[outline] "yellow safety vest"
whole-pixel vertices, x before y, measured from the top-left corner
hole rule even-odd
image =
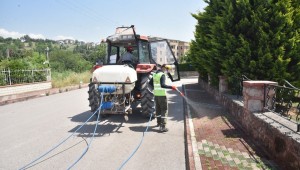
[[[164,73],[162,72],[158,72],[160,73],[155,73],[153,76],[154,92],[154,96],[166,96],[166,91],[165,89],[161,87],[160,80],[163,74],[164,76]]]

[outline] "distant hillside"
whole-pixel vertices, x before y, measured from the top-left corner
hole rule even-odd
[[[78,72],[79,71],[89,70],[92,65],[98,60],[103,60],[105,55],[105,51],[106,47],[105,44],[87,43],[82,41],[66,39],[67,40],[60,40],[56,41],[47,39],[33,39],[26,35],[22,37],[17,39],[9,38],[4,38],[0,36],[0,69],[9,68],[19,69],[34,68],[42,68],[50,66],[52,70],[56,71],[71,70]],[[45,65],[48,59],[50,61],[50,65]]]

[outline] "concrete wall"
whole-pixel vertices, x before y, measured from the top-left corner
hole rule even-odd
[[[294,131],[296,127],[290,127],[291,123],[281,117],[269,112],[262,112],[263,106],[262,102],[263,98],[263,91],[262,86],[257,84],[262,82],[249,82],[244,85],[243,93],[244,98],[241,100],[233,96],[226,95],[211,87],[205,82],[199,79],[198,83],[212,95],[215,96],[215,99],[226,108],[228,109],[228,112],[234,116],[236,124],[240,126],[245,132],[251,136],[253,140],[262,144],[264,148],[269,154],[282,168],[287,169],[300,169],[300,134]],[[273,82],[266,82],[269,83],[275,83]],[[287,121],[285,124],[284,121]]]
[[[0,96],[4,96],[18,94],[28,92],[43,90],[50,89],[52,88],[51,82],[39,82],[41,83],[24,84],[19,85],[5,86],[0,87]]]

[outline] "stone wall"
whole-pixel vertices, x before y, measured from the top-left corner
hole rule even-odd
[[[248,82],[244,83],[243,95],[244,97],[242,100],[237,98],[236,96],[231,96],[224,93],[220,93],[217,89],[211,87],[205,82],[200,79],[198,81],[201,86],[208,91],[211,95],[215,96],[215,99],[227,109],[229,113],[235,117],[235,122],[247,133],[252,137],[254,141],[259,142],[269,154],[282,168],[287,169],[300,169],[300,134],[295,132],[292,127],[289,127],[289,123],[284,123],[281,117],[273,117],[277,115],[269,112],[263,112],[263,90],[261,84],[266,83],[275,83],[273,82]],[[259,83],[260,85],[256,84]]]
[[[4,96],[17,94],[29,92],[43,90],[47,89],[51,89],[52,87],[52,86],[51,82],[39,82],[41,83],[36,83],[24,84],[8,86],[1,86],[0,89],[0,96]]]

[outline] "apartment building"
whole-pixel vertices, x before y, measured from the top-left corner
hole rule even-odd
[[[179,60],[180,62],[180,58],[186,54],[189,49],[190,45],[189,46],[189,42],[186,42],[178,40],[169,39],[158,37],[148,37],[150,41],[151,40],[157,40],[166,39],[168,41],[171,48],[178,62]]]

